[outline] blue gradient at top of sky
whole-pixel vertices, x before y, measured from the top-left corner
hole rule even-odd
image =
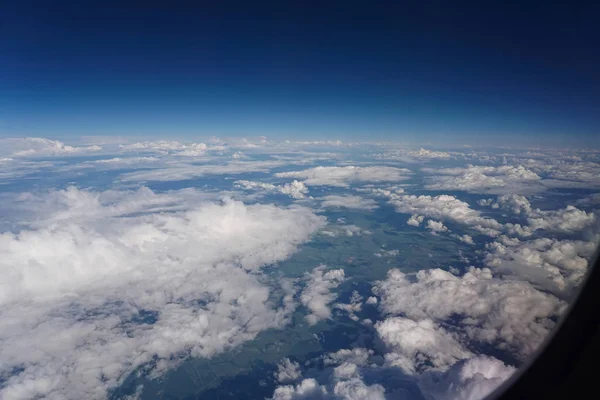
[[[451,2],[344,2],[336,5],[304,2],[242,3],[160,3],[144,2],[137,6],[121,2],[111,5],[106,2],[21,2],[0,6],[0,136],[64,137],[87,135],[163,136],[186,137],[218,135],[241,136],[265,135],[277,138],[366,139],[460,139],[486,141],[501,134],[517,140],[526,136],[542,142],[550,139],[569,142],[575,137],[587,140],[600,136],[600,35],[596,26],[599,6],[538,4],[508,6],[502,2],[463,7]]]

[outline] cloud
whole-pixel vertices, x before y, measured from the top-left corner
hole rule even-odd
[[[285,259],[314,232],[325,224],[325,220],[304,207],[279,208],[273,205],[247,205],[226,199],[222,202],[199,201],[188,209],[177,210],[178,193],[165,194],[167,201],[147,189],[123,193],[80,193],[75,188],[52,193],[45,208],[39,199],[41,218],[39,222],[17,232],[0,234],[0,340],[3,344],[0,349],[2,386],[0,396],[4,399],[46,398],[57,399],[105,398],[108,389],[119,385],[127,375],[141,368],[153,376],[159,375],[186,357],[210,357],[254,338],[262,330],[281,327],[288,322],[293,306],[288,294],[280,307],[271,298],[272,282],[260,273],[261,266]],[[166,203],[173,212],[153,212],[153,205]],[[51,211],[54,204],[64,205],[55,214]]]
[[[313,378],[308,378],[295,385],[288,385],[276,387],[272,399],[277,400],[307,399],[364,400],[385,400],[385,390],[383,386],[377,383],[369,385],[363,379],[361,367],[365,366],[366,362],[373,352],[361,348],[351,349],[345,349],[325,355],[324,360],[327,367],[320,379],[322,383]]]
[[[600,193],[596,193],[587,196],[584,198],[577,201],[578,204],[589,205],[595,205],[600,204]]]
[[[576,162],[554,161],[550,160],[547,164],[541,166],[540,169],[547,174],[548,179],[543,182],[548,188],[580,188],[585,189],[596,188],[600,188],[600,181],[597,176],[600,176],[600,163],[589,161],[582,162],[574,161]]]
[[[487,244],[488,253],[485,258],[486,265],[501,273],[512,274],[542,287],[554,293],[569,293],[580,284],[588,268],[588,261],[592,256],[599,238],[592,236],[590,240],[564,240],[551,237],[538,237],[532,240],[523,240],[502,235],[494,242]],[[538,230],[547,236],[557,232],[563,236],[581,233],[588,237],[596,223],[596,215],[592,212],[583,211],[571,205],[557,210],[544,210],[533,208],[526,197],[512,194],[499,196],[495,203],[491,198],[481,203],[493,207],[506,209],[517,215],[521,215],[528,224],[506,223],[504,227],[507,234],[527,238],[534,236]]]
[[[92,172],[116,170],[126,169],[128,170],[139,169],[163,168],[168,167],[169,162],[161,157],[149,156],[134,157],[120,156],[111,158],[99,159],[95,159],[81,162],[57,164],[53,169],[49,171],[52,175],[64,177],[68,176],[76,178],[82,174]]]
[[[495,279],[488,268],[478,269],[473,267],[460,278],[440,269],[422,270],[417,273],[414,282],[405,274],[396,269],[389,271],[387,280],[377,283],[373,291],[380,296],[379,307],[387,315],[402,315],[415,321],[429,319],[437,323],[446,322],[454,315],[461,316],[457,322],[471,339],[496,345],[500,348],[508,350],[523,358],[532,353],[546,336],[553,325],[552,318],[558,315],[563,303],[555,297],[538,291],[527,282]]]
[[[480,199],[476,202],[481,206],[492,206],[495,204],[496,207],[494,208],[498,208],[499,207],[498,204],[494,203],[494,200],[491,198],[487,198],[489,199]]]
[[[595,213],[581,210],[572,205],[568,205],[566,208],[555,210],[546,210],[534,209],[526,197],[520,195],[510,194],[510,195],[500,195],[495,203],[492,199],[479,200],[478,203],[483,206],[490,206],[493,208],[500,208],[508,210],[515,214],[525,216],[527,221],[527,225],[522,225],[518,223],[507,223],[505,227],[508,233],[524,237],[532,236],[538,230],[543,230],[549,232],[557,232],[571,234],[585,229],[595,224],[596,218]]]
[[[502,208],[511,210],[514,214],[526,214],[531,212],[532,208],[530,203],[525,196],[518,195],[514,194],[506,194],[498,197],[497,202],[498,206],[502,207]]]
[[[377,324],[375,328],[388,349],[383,364],[376,360],[382,358],[372,350],[364,348],[342,349],[336,352],[326,354],[323,358],[323,369],[313,378],[307,378],[294,385],[277,386],[272,399],[357,399],[416,398],[449,399],[482,399],[512,375],[517,370],[492,357],[484,355],[474,355],[463,347],[455,338],[460,336],[448,332],[430,320],[415,321],[399,317],[393,317]],[[403,372],[403,367],[409,369]]]
[[[330,140],[326,141],[300,141],[294,142],[301,145],[308,145],[329,146],[340,146],[344,144],[341,140]]]
[[[353,195],[327,195],[329,196],[320,197],[319,200],[322,200],[322,207],[339,207],[351,209],[360,209],[364,210],[371,211],[378,208],[377,202],[371,199],[366,199],[362,197]]]
[[[252,172],[267,172],[271,169],[287,164],[280,161],[232,161],[226,164],[208,164],[204,165],[182,164],[176,164],[166,168],[140,171],[136,171],[120,175],[119,179],[124,182],[172,181],[178,181],[192,179],[199,177],[210,175],[242,174]]]
[[[379,154],[373,154],[374,158],[387,161],[390,160],[412,163],[417,162],[421,162],[433,160],[447,160],[459,157],[464,157],[464,153],[454,152],[438,151],[421,148],[418,150],[398,149],[392,150],[387,150]]]
[[[302,374],[300,370],[300,365],[296,362],[292,361],[288,358],[284,358],[278,365],[278,370],[275,376],[278,382],[281,383],[293,382],[301,378]]]
[[[172,154],[178,156],[203,156],[211,148],[204,143],[195,143],[185,144],[177,141],[163,140],[151,141],[138,142],[131,144],[123,144],[119,145],[120,151],[131,152],[140,152],[166,154]]]
[[[411,374],[432,368],[444,370],[458,361],[470,357],[471,353],[462,346],[454,336],[428,318],[417,321],[400,317],[391,317],[375,324],[375,328],[379,336],[386,345],[388,350],[385,356],[386,364],[401,368],[404,373]]]
[[[314,378],[309,378],[304,380],[296,386],[290,385],[277,387],[272,398],[274,400],[286,400],[307,399],[313,400],[324,399],[328,399],[327,393],[327,389],[319,384]]]
[[[400,252],[400,251],[396,249],[392,250],[386,250],[383,248],[378,252],[373,254],[375,255],[375,256],[380,258],[385,256],[386,257],[393,257],[397,256]]]
[[[530,203],[526,197],[519,195],[512,194],[499,196],[496,203],[491,203],[492,207],[496,206],[500,208],[507,209],[516,214],[522,214],[526,216],[528,225],[524,226],[513,224],[508,225],[513,231],[513,232],[522,236],[529,236],[537,230],[545,230],[551,232],[573,233],[584,229],[594,224],[596,220],[595,214],[591,212],[586,212],[577,208],[573,205],[569,205],[565,208],[556,210],[547,210],[533,209]]]
[[[300,206],[246,205],[223,197],[224,192],[191,189],[156,192],[149,189],[93,191],[75,188],[15,194],[13,184],[2,195],[2,227],[9,227],[0,237],[0,398],[102,398],[133,372],[156,378],[188,357],[211,357],[253,339],[262,331],[286,326],[299,302],[306,308],[308,325],[340,315],[344,323],[360,327],[350,346],[370,346],[344,349],[298,363],[285,357],[266,379],[279,381],[274,398],[382,398],[418,394],[417,383],[426,398],[475,398],[488,393],[514,372],[514,367],[478,352],[492,349],[498,358],[524,360],[549,333],[573,291],[581,282],[599,237],[591,235],[598,222],[592,205],[594,196],[544,211],[535,207],[557,201],[550,191],[542,198],[524,196],[554,187],[596,187],[592,155],[563,156],[522,152],[515,155],[493,153],[463,154],[422,149],[397,153],[412,163],[463,158],[505,165],[423,170],[425,184],[472,192],[499,194],[472,205],[453,195],[428,196],[408,195],[404,190],[419,193],[421,180],[406,169],[368,165],[372,160],[353,161],[344,147],[337,153],[300,150],[298,144],[262,140],[214,141],[190,145],[172,141],[140,142],[101,159],[41,161],[12,155],[13,149],[0,159],[0,177],[6,181],[38,173],[41,180],[48,171],[61,179],[40,186],[56,185],[91,171],[126,169],[116,183],[162,182],[228,174],[275,173],[283,165],[304,164],[307,170],[278,173],[279,181],[239,180],[221,177],[210,181],[254,191],[253,198],[272,192],[296,199],[308,198],[308,186],[360,187],[295,203],[371,211],[386,200],[410,225],[443,232],[464,250],[464,243],[481,246],[469,258],[488,268],[450,268],[451,273],[436,268],[408,275],[392,269],[387,279],[375,284],[373,296],[356,291],[342,303],[336,295],[346,278],[343,270],[317,267],[297,282],[262,273],[262,267],[285,259],[315,233],[334,236],[358,236],[372,233],[342,219],[329,225],[312,210]],[[381,257],[379,263],[394,263],[399,252],[378,242],[374,230],[375,249],[366,252]],[[91,146],[63,146],[61,150],[35,150],[48,155],[95,154]],[[315,160],[336,158],[339,166],[310,168]],[[185,156],[203,157],[202,165]],[[479,232],[494,239],[473,238]],[[331,189],[310,187],[317,193]],[[461,263],[471,263],[459,252]],[[396,167],[400,158],[389,158]]]
[[[553,324],[552,320],[563,311],[564,304],[555,297],[539,291],[526,282],[499,279],[493,277],[490,270],[471,267],[463,276],[456,276],[440,269],[421,270],[413,277],[396,270],[389,271],[387,280],[378,282],[372,291],[380,297],[379,306],[386,318],[373,326],[385,346],[385,366],[400,368],[404,373],[415,377],[424,397],[436,399],[483,399],[517,370],[494,357],[473,354],[472,349],[478,343],[488,343],[499,349],[505,350],[522,360],[531,355],[546,337]]]
[[[328,226],[326,230],[321,230],[319,233],[327,236],[334,237],[342,235],[349,237],[357,236],[370,235],[373,233],[370,231],[359,227],[359,226],[351,224],[342,224],[337,226]]]
[[[279,190],[283,194],[285,194],[293,198],[298,199],[305,198],[309,191],[307,187],[301,182],[295,180],[285,184],[280,187]]]
[[[327,319],[331,317],[331,311],[328,305],[338,296],[329,292],[340,285],[345,280],[344,269],[339,269],[326,271],[326,267],[322,265],[317,267],[310,273],[306,274],[307,283],[301,294],[300,299],[303,305],[309,309],[310,313],[304,317],[311,326],[322,320]]]
[[[378,303],[378,301],[377,297],[373,296],[371,296],[367,299],[366,303],[372,305],[374,305]]]
[[[441,169],[423,168],[422,171],[435,175],[426,178],[425,190],[459,190],[474,193],[489,193],[493,194],[516,193],[533,193],[545,190],[545,188],[540,182],[542,178],[534,172],[521,165],[514,166],[510,165],[505,165],[496,167],[492,166],[478,166],[470,165],[465,168],[445,168]]]
[[[411,216],[407,222],[408,225],[418,227],[423,222],[424,218],[424,216],[422,216],[414,214],[415,215],[411,215]]]
[[[373,354],[372,350],[365,349],[365,348],[358,347],[351,349],[342,349],[336,352],[326,354],[323,358],[324,365],[328,366],[331,365],[340,365],[344,363],[350,363],[361,366],[366,365],[369,359]]]
[[[335,308],[346,311],[351,319],[358,322],[359,318],[356,316],[356,312],[360,312],[362,309],[362,304],[363,298],[357,291],[353,291],[352,295],[350,299],[350,303],[347,304],[343,303],[339,303],[335,304]]]
[[[134,190],[110,190],[99,192],[78,189],[74,186],[69,186],[65,189],[49,191],[35,194],[26,192],[13,197],[4,199],[14,214],[6,218],[16,217],[21,227],[23,224],[36,228],[65,223],[85,223],[111,221],[116,218],[125,218],[137,214],[146,214],[170,211],[183,211],[200,205],[207,200],[216,200],[221,196],[217,193],[206,193],[191,188],[161,193],[156,193],[145,187]]]
[[[67,145],[61,141],[35,137],[29,137],[27,138],[12,138],[0,139],[0,147],[12,157],[32,157],[59,156],[76,155],[85,153],[102,151],[102,147],[96,145],[86,146],[73,146]]]
[[[421,148],[417,151],[412,151],[408,153],[411,156],[415,158],[422,159],[448,159],[452,157],[451,153],[445,152],[435,151]]]
[[[268,192],[278,192],[296,199],[301,199],[305,198],[309,191],[307,187],[301,182],[295,180],[290,183],[287,183],[283,185],[276,185],[268,183],[243,180],[233,182],[235,185],[247,190],[256,190]]]
[[[449,230],[448,229],[444,224],[438,221],[431,220],[427,220],[426,228],[430,230],[432,234],[433,233],[445,232]]]
[[[87,161],[84,163],[94,167],[103,166],[113,166],[117,167],[130,166],[132,165],[137,166],[143,165],[145,163],[153,163],[161,160],[156,157],[115,157],[108,159],[103,159],[91,161]]]
[[[400,194],[391,192],[386,194],[389,199],[389,203],[400,213],[413,214],[409,220],[410,225],[417,226],[420,224],[420,217],[424,216],[426,217],[447,220],[463,224],[490,236],[497,236],[502,229],[502,224],[495,220],[490,218],[483,217],[479,211],[470,208],[469,204],[449,195],[430,196],[424,195],[419,196]]]
[[[464,235],[456,235],[455,237],[464,243],[472,245],[475,244],[472,237],[471,236],[467,234],[462,234]]]
[[[0,158],[0,184],[6,184],[12,181],[24,178],[25,177],[30,177],[56,169],[56,167],[65,163],[61,161],[51,161],[43,160],[45,161],[33,160],[19,157],[13,158],[8,157],[6,158]]]
[[[247,158],[249,157],[244,154],[244,153],[240,151],[237,151],[233,153],[231,157],[235,160],[237,160]]]
[[[342,380],[335,384],[333,391],[337,398],[351,400],[385,400],[385,391],[384,387],[378,384],[368,385],[359,378],[357,377],[346,380]]]
[[[200,156],[204,155],[209,148],[206,144],[202,143],[194,143],[190,145],[189,145],[183,150],[179,152],[176,153],[176,155],[181,156],[189,156],[191,157]]]
[[[223,144],[230,148],[237,149],[255,149],[261,147],[261,145],[267,144],[266,138],[262,137],[258,139],[260,144],[255,143],[245,138],[229,138],[221,144]]]
[[[596,249],[597,238],[591,241],[569,240],[563,240],[548,238],[539,238],[534,240],[522,241],[516,238],[509,238],[505,236],[501,236],[494,242],[487,245],[488,253],[485,257],[485,262],[488,267],[503,273],[512,273],[552,291],[570,291],[580,284],[588,268],[588,262]]]
[[[359,166],[333,167],[326,167],[321,166],[301,171],[285,172],[275,174],[276,177],[283,178],[291,178],[304,179],[304,183],[309,186],[320,186],[327,185],[332,186],[347,187],[351,184],[366,182],[395,182],[409,179],[410,170],[402,168],[379,166],[357,167]]]
[[[481,355],[456,363],[447,371],[443,373],[433,371],[429,371],[422,375],[419,380],[419,385],[424,393],[437,400],[481,400],[491,393],[517,371],[514,367],[506,365],[501,361],[489,356]]]
[[[591,212],[588,213],[570,205],[563,209],[546,211],[542,211],[538,209],[530,213],[530,215],[527,219],[529,224],[528,228],[533,231],[540,230],[540,229],[552,232],[573,233],[593,225],[596,220],[595,214]]]
[[[507,194],[532,194],[555,188],[580,188],[585,189],[600,188],[600,182],[597,178],[600,174],[600,164],[592,161],[582,161],[580,157],[569,155],[563,152],[556,154],[548,152],[536,156],[536,158],[507,155],[500,159],[493,157],[487,160],[478,156],[479,161],[494,162],[500,161],[505,165],[493,166],[470,165],[466,167],[450,168],[423,168],[422,171],[433,176],[427,178],[425,188],[431,190],[461,190],[474,193]]]

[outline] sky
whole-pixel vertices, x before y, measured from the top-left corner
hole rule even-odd
[[[600,30],[594,26],[600,15],[600,5],[548,2],[509,5],[504,2],[487,2],[470,6],[439,1],[409,2],[300,2],[205,3],[145,1],[142,6],[127,2],[62,2],[9,1],[0,6],[0,137],[40,136],[64,139],[89,135],[195,138],[209,136],[266,136],[276,138],[303,138],[454,141],[487,142],[523,141],[525,137],[532,143],[590,143],[600,146],[598,131],[600,124]]]

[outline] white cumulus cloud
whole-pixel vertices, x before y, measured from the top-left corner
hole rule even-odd
[[[325,355],[324,360],[327,367],[320,379],[308,378],[295,385],[278,386],[275,390],[272,399],[277,400],[310,399],[349,400],[382,400],[386,399],[384,386],[376,383],[368,385],[362,376],[363,368],[373,352],[362,348],[343,349],[335,353]]]
[[[406,373],[411,374],[421,371],[425,368],[435,368],[444,370],[458,361],[470,357],[471,353],[462,346],[453,335],[429,319],[414,320],[400,317],[391,317],[375,324],[375,328],[379,336],[389,349],[385,356],[386,362],[390,365],[399,367]]]
[[[485,398],[517,371],[514,367],[506,365],[501,361],[489,356],[480,355],[461,362],[457,363],[444,373],[434,371],[430,371],[422,375],[419,381],[419,385],[424,393],[432,397],[436,400],[481,400]]]
[[[327,319],[331,317],[331,310],[329,305],[337,296],[330,290],[339,286],[345,279],[344,269],[338,269],[327,271],[324,265],[315,268],[311,273],[306,276],[307,281],[306,285],[301,294],[300,299],[303,305],[309,309],[310,313],[305,318],[310,325],[314,325],[321,320]]]
[[[568,233],[573,233],[581,230],[594,224],[596,220],[596,215],[592,212],[587,212],[579,209],[571,205],[563,209],[546,211],[542,211],[538,209],[530,213],[530,215],[527,220],[529,224],[528,228],[533,231],[542,229],[548,231]]]
[[[431,220],[427,220],[426,228],[430,230],[432,234],[433,233],[444,232],[448,231],[448,228],[442,223],[438,221]]]
[[[358,322],[359,318],[355,315],[362,310],[362,304],[363,298],[357,291],[353,291],[351,298],[349,303],[339,303],[335,304],[335,308],[346,311],[351,319]]]
[[[527,282],[503,280],[494,278],[489,269],[472,268],[460,278],[440,269],[422,270],[417,273],[415,283],[408,276],[396,269],[389,271],[387,280],[379,282],[373,289],[380,297],[380,308],[384,313],[392,315],[402,315],[415,320],[430,319],[436,322],[445,321],[453,315],[461,315],[460,323],[469,337],[478,341],[492,343],[501,348],[507,349],[524,358],[533,352],[545,337],[553,325],[551,319],[559,314],[563,303],[553,296],[538,291]]]
[[[279,383],[283,383],[292,382],[298,380],[302,375],[300,368],[300,365],[296,362],[292,361],[288,358],[284,358],[278,365],[278,370],[275,374],[276,379]]]
[[[597,240],[588,241],[574,240],[562,240],[550,238],[539,238],[534,240],[522,241],[516,238],[510,238],[502,236],[487,246],[489,251],[485,258],[486,265],[503,273],[511,273],[542,286],[549,290],[553,291],[557,289],[561,291],[570,290],[580,284],[588,268],[588,262],[596,249]]]
[[[469,204],[450,195],[429,196],[424,194],[420,196],[400,194],[391,192],[387,194],[390,204],[393,205],[397,212],[409,214],[413,214],[409,220],[409,225],[418,226],[422,221],[421,217],[426,217],[453,221],[466,225],[485,234],[492,236],[497,236],[502,229],[502,224],[491,218],[483,217],[479,211],[470,208]]]
[[[521,214],[521,212],[524,214],[531,213],[532,209],[531,205],[527,198],[524,196],[513,194],[506,194],[498,197],[497,201],[497,205],[501,207],[506,209],[510,209],[513,213],[517,214]]]
[[[424,218],[424,216],[421,216],[414,214],[413,213],[407,222],[408,225],[418,227],[423,222]]]

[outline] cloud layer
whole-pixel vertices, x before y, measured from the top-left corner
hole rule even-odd
[[[508,165],[496,167],[488,166],[475,166],[471,165],[466,168],[448,168],[435,170],[431,169],[425,169],[426,172],[435,173],[437,176],[430,177],[425,187],[430,190],[459,190],[477,193],[487,193],[500,194],[513,192],[520,193],[531,193],[540,190],[542,187],[540,183],[541,177],[534,172],[521,165],[514,166]]]
[[[61,141],[35,137],[29,137],[27,138],[12,138],[0,139],[0,146],[2,149],[2,153],[7,152],[10,157],[39,157],[76,155],[81,154],[101,151],[103,148],[97,145],[85,146],[75,146],[67,145]]]
[[[362,167],[355,166],[337,167],[326,167],[320,166],[302,171],[284,172],[275,174],[276,177],[283,178],[290,178],[303,179],[304,184],[311,186],[326,186],[324,185],[343,187],[347,187],[351,184],[369,182],[395,182],[405,180],[409,178],[410,170],[402,168],[380,166]]]
[[[279,353],[261,384],[273,385],[273,398],[374,399],[406,397],[441,399],[479,399],[507,379],[547,336],[581,284],[600,238],[596,192],[599,187],[600,153],[588,150],[506,149],[410,149],[397,144],[275,141],[263,137],[256,139],[211,139],[188,143],[171,140],[116,142],[90,138],[76,144],[41,138],[0,139],[0,228],[0,398],[101,399],[130,375],[156,378],[188,357],[211,357],[251,340],[268,328],[298,329],[327,350],[320,354]],[[317,241],[277,270],[278,262],[286,259],[314,235]],[[284,276],[294,267],[294,279]],[[265,204],[267,199],[287,206]],[[141,385],[131,397],[142,395]]]
[[[267,193],[279,193],[290,196],[295,199],[301,199],[305,198],[309,191],[307,187],[303,183],[296,180],[282,185],[276,185],[268,183],[243,180],[235,181],[235,186],[248,190],[254,190],[263,191]]]
[[[167,204],[176,210],[177,193],[163,197],[148,190],[122,194],[85,192],[74,188],[51,195],[49,201],[65,204],[67,208],[48,215],[34,227],[0,235],[0,262],[2,294],[0,300],[1,377],[4,383],[0,393],[5,400],[41,397],[61,399],[102,398],[128,374],[142,367],[157,375],[186,356],[207,357],[226,350],[254,337],[261,330],[284,326],[291,310],[287,304],[279,308],[269,300],[270,290],[258,273],[260,267],[286,258],[316,230],[325,224],[322,219],[303,207],[281,208],[271,205],[249,206],[230,200],[219,203],[201,201],[193,208],[165,213],[153,212],[150,205]],[[81,211],[81,207],[91,210],[89,214]],[[114,202],[101,201],[111,197]]]

